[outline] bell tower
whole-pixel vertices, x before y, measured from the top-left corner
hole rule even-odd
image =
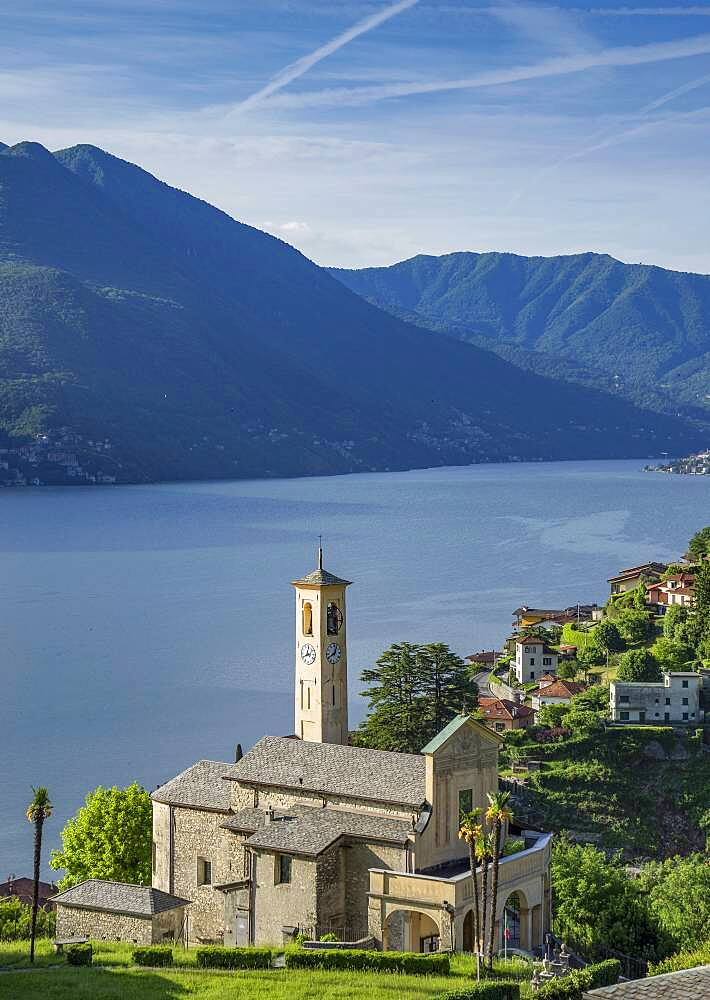
[[[295,734],[302,739],[313,742],[347,744],[349,740],[348,719],[346,587],[351,583],[334,575],[323,569],[323,550],[319,546],[317,569],[293,583],[296,598],[295,701]]]

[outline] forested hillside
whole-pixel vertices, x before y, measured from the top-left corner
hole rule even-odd
[[[609,256],[590,253],[546,258],[500,253],[453,253],[438,257],[421,255],[391,266],[350,271],[330,269],[347,286],[392,313],[494,351],[524,369],[603,388],[664,412],[710,410],[710,276],[669,271],[658,267],[625,264]],[[707,411],[701,419],[710,421]]]

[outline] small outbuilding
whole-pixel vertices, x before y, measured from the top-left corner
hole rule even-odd
[[[56,905],[56,939],[84,937],[96,940],[130,941],[141,946],[168,941],[183,942],[185,938],[186,909],[190,901],[151,887],[96,879],[89,879],[54,896],[53,901]]]

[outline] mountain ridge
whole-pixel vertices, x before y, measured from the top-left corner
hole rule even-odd
[[[676,412],[679,408],[704,422],[710,420],[710,276],[661,268],[650,264],[626,264],[606,254],[586,253],[545,257],[498,253],[457,252],[440,256],[419,255],[386,267],[353,270],[329,268],[330,273],[373,303],[401,317],[493,351],[522,368],[624,394],[627,398],[662,412]]]
[[[0,149],[0,428],[14,441],[67,429],[82,439],[109,438],[121,479],[310,475],[486,461],[580,457],[643,457],[700,443],[695,429],[684,422],[655,415],[591,390],[572,388],[517,370],[493,353],[402,321],[376,308],[283,241],[237,221],[207,203],[167,185],[139,167],[87,144],[52,152],[33,142]]]

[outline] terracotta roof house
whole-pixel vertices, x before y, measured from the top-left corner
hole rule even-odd
[[[568,704],[574,695],[580,693],[586,689],[586,685],[580,682],[558,679],[551,682],[542,681],[532,697],[532,707],[537,712],[545,705]]]
[[[634,589],[642,583],[646,584],[658,582],[667,565],[659,562],[650,562],[637,566],[623,569],[616,575],[608,579],[612,597]]]
[[[599,988],[583,993],[583,1000],[707,1000],[710,996],[710,964],[696,968],[625,982],[621,982],[615,985]]]
[[[576,604],[563,609],[542,609],[523,606],[516,608],[513,612],[516,627],[523,629],[534,625],[561,624],[578,620],[589,620],[597,609],[597,604]]]
[[[534,716],[532,708],[523,704],[519,704],[512,700],[493,697],[481,697],[479,701],[479,707],[486,718],[486,724],[498,732],[516,729],[525,728],[533,724]]]
[[[465,658],[470,663],[483,666],[494,666],[498,659],[503,655],[501,651],[491,650],[483,650],[478,653],[471,654]]]
[[[649,586],[647,593],[647,604],[656,605],[659,611],[663,612],[667,606],[677,605],[691,607],[695,598],[695,575],[688,573],[683,572],[669,576],[664,580]]]
[[[25,904],[31,904],[33,896],[33,879],[29,877],[17,877],[11,874],[6,881],[0,884],[0,898],[8,898],[15,897]],[[57,884],[39,881],[39,905],[50,910],[53,906],[51,899],[57,892]]]

